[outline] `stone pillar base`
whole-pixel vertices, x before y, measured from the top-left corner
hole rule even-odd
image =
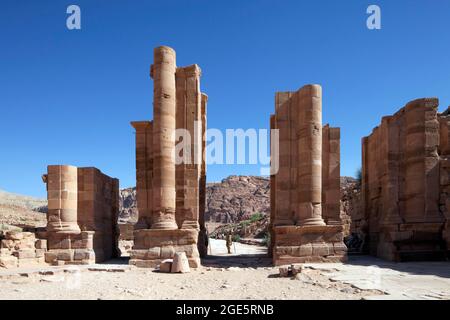
[[[199,231],[198,242],[198,248],[201,259],[207,256],[209,242],[208,235],[206,231],[206,229],[202,229]]]
[[[191,268],[196,268],[200,267],[200,258],[197,246],[198,235],[199,231],[194,229],[181,229],[171,230],[149,229],[134,230],[134,246],[130,253],[130,259],[129,264],[139,267],[154,268],[161,263],[162,260],[173,258],[176,252],[185,252]]]
[[[45,254],[45,262],[55,265],[64,265],[69,264],[73,265],[82,264],[94,264],[96,261],[96,256],[93,247],[93,239],[95,231],[83,231],[78,234],[54,233],[48,233],[48,250]]]
[[[445,225],[445,227],[443,231],[443,237],[446,242],[447,249],[450,251],[450,221],[447,221]]]
[[[345,262],[347,259],[347,248],[343,242],[343,226],[326,226],[275,226],[274,231],[273,264],[277,266],[296,263],[321,262],[328,262],[332,263],[339,262]]]
[[[370,234],[371,243],[376,244],[371,246],[371,254],[387,260],[399,262],[404,261],[441,261],[447,259],[449,252],[449,248],[445,241],[445,234],[442,233],[442,223],[416,223],[408,224],[403,224],[382,226],[377,234]]]

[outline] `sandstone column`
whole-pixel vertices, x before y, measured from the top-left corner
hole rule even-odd
[[[277,92],[275,98],[275,126],[279,131],[279,166],[275,182],[276,184],[275,192],[276,192],[277,203],[275,215],[273,222],[274,226],[285,225],[294,225],[291,209],[291,196],[292,192],[291,183],[291,142],[290,99],[293,93],[289,92]]]
[[[363,137],[361,140],[361,146],[362,144],[361,153],[362,162],[361,173],[361,190],[362,212],[362,217],[361,217],[363,221],[358,221],[358,225],[362,223],[369,217],[369,207],[370,199],[369,192],[370,194],[369,179],[369,137]]]
[[[152,146],[153,142],[152,135],[152,121],[141,121],[139,122],[131,122],[132,126],[136,129],[136,192],[137,204],[139,215],[139,219],[135,226],[135,229],[149,229],[152,223],[152,204],[153,200],[152,189],[153,162],[152,157]]]
[[[51,233],[68,234],[79,234],[81,231],[78,225],[77,218],[78,184],[78,171],[77,167],[64,165],[50,165],[48,168],[48,174],[44,177],[44,181],[47,183],[48,197],[47,231]]]
[[[206,198],[206,143],[207,113],[207,106],[208,96],[202,92],[201,99],[201,126],[202,124],[201,133],[202,140],[201,153],[201,171],[199,187],[199,223],[200,227],[199,242],[199,248],[200,256],[203,257],[207,255],[207,246],[206,244],[208,240],[207,238],[208,236],[205,224]]]
[[[326,205],[327,207],[327,218],[328,216],[327,224],[332,225],[338,225],[342,224],[342,220],[340,214],[340,198],[341,200],[340,191],[340,128],[329,127],[329,137],[328,170],[328,187],[326,199],[327,201]]]
[[[276,181],[277,172],[275,172],[276,164],[275,166],[274,162],[279,160],[273,160],[277,155],[274,154],[274,151],[272,145],[278,141],[272,141],[273,137],[271,133],[271,164],[270,187],[270,214],[269,229],[271,242],[268,249],[269,256],[272,257],[273,255],[273,249],[275,238],[273,229],[276,216],[276,190],[277,186]],[[270,116],[270,130],[276,130],[276,117],[274,114]]]
[[[330,149],[329,128],[329,124],[322,126],[322,216],[325,222],[328,224],[328,206],[327,195],[329,188],[329,161]]]
[[[200,82],[201,70],[196,64],[190,66],[178,68],[176,72],[176,94],[177,98],[176,117],[176,128],[182,130],[189,135],[179,142],[183,148],[181,149],[183,154],[178,155],[184,162],[176,164],[176,178],[177,182],[176,187],[177,202],[176,207],[176,218],[177,222],[183,229],[188,228],[199,229],[199,183],[201,171],[201,118],[202,98],[200,90]],[[190,141],[183,140],[190,138]]]
[[[318,85],[309,85],[302,88],[299,93],[299,106],[300,110],[299,115],[299,125],[300,129],[299,136],[299,175],[298,179],[299,183],[298,197],[299,201],[299,207],[297,219],[297,225],[304,226],[316,225],[323,226],[325,224],[322,218],[321,208],[322,186],[322,102],[322,88]]]
[[[399,137],[399,127],[394,116],[382,117],[381,132],[381,140],[383,150],[381,150],[383,157],[381,161],[384,167],[383,174],[381,178],[382,182],[382,194],[381,196],[383,200],[380,220],[380,224],[383,225],[396,224],[401,222],[399,214],[399,183],[398,179],[399,175],[399,145],[398,141]]]
[[[152,67],[151,74],[154,81],[154,102],[153,145],[154,160],[153,167],[153,220],[152,229],[178,229],[175,219],[176,197],[175,174],[175,134],[176,92],[175,80],[176,64],[176,55],[174,49],[164,46],[162,46],[154,49],[154,63]]]

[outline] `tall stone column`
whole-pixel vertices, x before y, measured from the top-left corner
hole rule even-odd
[[[439,213],[438,205],[439,201],[439,185],[438,156],[437,151],[439,143],[439,124],[436,116],[438,104],[438,99],[419,99],[409,103],[405,106],[406,124],[406,144],[405,153],[406,157],[405,192],[407,199],[405,206],[405,221],[409,223],[414,222],[438,222],[442,221],[442,217]]]
[[[153,141],[152,137],[153,121],[140,121],[138,122],[131,122],[132,126],[136,129],[136,194],[139,217],[138,221],[135,226],[135,229],[149,229],[152,224],[152,204],[153,200],[152,187],[153,165],[152,154],[152,147]]]
[[[275,126],[279,131],[279,166],[275,182],[276,184],[275,193],[276,191],[277,204],[273,224],[274,226],[289,225],[293,225],[294,224],[292,212],[291,199],[292,192],[291,179],[291,147],[292,145],[291,140],[292,134],[290,126],[291,122],[290,117],[290,110],[291,104],[290,99],[293,93],[291,92],[277,92],[275,96]]]
[[[399,214],[399,169],[399,145],[398,141],[399,137],[399,127],[397,123],[397,117],[393,116],[387,116],[382,118],[382,122],[380,128],[382,150],[378,150],[381,152],[382,158],[380,162],[383,164],[383,173],[381,177],[382,191],[381,196],[383,200],[382,202],[381,217],[377,218],[380,220],[380,225],[389,225],[401,223],[401,220]]]
[[[304,226],[316,225],[321,226],[325,225],[322,216],[321,208],[322,188],[322,88],[318,85],[309,85],[302,88],[299,93],[299,106],[300,110],[299,115],[299,125],[300,129],[299,134],[299,177],[298,175],[299,187],[298,194],[299,206],[297,220],[297,225]]]
[[[272,257],[273,255],[273,250],[275,238],[273,228],[276,215],[276,191],[277,185],[276,180],[277,172],[275,172],[278,165],[274,162],[278,162],[279,160],[274,158],[279,156],[274,154],[274,151],[272,145],[278,141],[272,141],[273,137],[271,133],[271,164],[270,187],[270,214],[269,229],[271,242],[268,249],[269,256]],[[276,117],[274,114],[270,116],[270,130],[276,130]]]
[[[329,215],[328,208],[327,204],[328,204],[327,198],[329,187],[329,173],[330,165],[329,163],[330,149],[329,128],[329,124],[322,126],[322,217],[328,225]]]
[[[78,194],[78,171],[77,167],[65,165],[50,165],[48,168],[48,174],[44,176],[44,181],[47,184],[48,198],[47,231],[51,233],[68,234],[79,234],[81,231],[77,222]]]
[[[164,46],[162,46],[154,49],[154,63],[151,70],[151,75],[154,80],[154,101],[153,144],[154,161],[153,166],[153,218],[152,229],[178,229],[175,218],[176,198],[175,173],[175,160],[176,96],[175,76],[176,68],[176,55],[174,49]]]
[[[327,219],[327,224],[332,225],[338,225],[342,224],[342,220],[340,214],[340,198],[341,200],[340,191],[340,128],[329,127],[328,132],[329,136],[328,163],[328,181],[326,193]]]
[[[199,223],[200,227],[199,240],[199,244],[198,244],[200,256],[204,258],[207,254],[207,250],[208,236],[205,224],[206,198],[206,146],[207,110],[207,106],[208,96],[202,92],[201,97],[201,140],[201,170],[199,186]]]
[[[201,172],[201,112],[202,98],[200,90],[200,82],[201,70],[196,64],[190,66],[178,68],[176,72],[176,93],[177,97],[176,120],[176,128],[184,130],[190,136],[190,141],[183,141],[189,137],[185,137],[180,141],[182,148],[182,154],[176,156],[182,156],[183,162],[176,164],[176,178],[177,182],[176,189],[177,198],[176,209],[176,219],[178,224],[184,229],[199,229],[199,183]],[[181,151],[177,147],[177,153]]]
[[[361,190],[362,212],[362,219],[367,219],[369,211],[369,204],[370,200],[369,191],[369,137],[363,137],[361,140],[361,157],[362,161],[361,172]]]

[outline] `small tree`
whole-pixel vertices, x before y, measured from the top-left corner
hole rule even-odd
[[[362,180],[362,172],[361,168],[358,168],[356,172],[356,179],[358,184],[361,184]]]
[[[264,217],[262,213],[256,212],[258,213],[253,214],[250,218],[251,223],[252,222],[255,222],[260,220]]]
[[[266,232],[264,236],[264,238],[262,242],[264,246],[269,247],[271,242],[271,237],[270,232]]]

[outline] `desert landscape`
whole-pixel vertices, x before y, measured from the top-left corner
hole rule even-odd
[[[273,315],[271,300],[349,300],[450,300],[450,98],[447,29],[449,3],[408,2],[404,0],[371,4],[347,1],[226,1],[174,2],[144,1],[126,5],[117,1],[83,1],[65,6],[45,1],[20,4],[7,0],[0,11],[0,31],[6,50],[0,50],[1,126],[2,169],[0,173],[0,300],[198,300],[199,309],[176,309],[176,315],[190,315],[193,310],[207,317],[205,305],[219,299],[232,301],[222,306],[231,314],[241,308],[232,300],[246,300],[242,314]],[[252,305],[253,299],[270,301]]]

